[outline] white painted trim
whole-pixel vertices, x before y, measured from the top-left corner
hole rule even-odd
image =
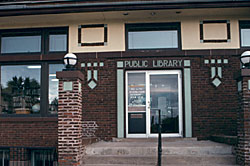
[[[146,73],[146,131],[147,137],[150,137],[150,128],[151,130],[150,125],[150,76],[148,70]]]
[[[125,105],[126,103],[125,107],[127,108],[125,108],[126,112],[125,110],[126,114],[126,138],[144,138],[148,136],[145,134],[128,134],[128,92],[127,94],[128,88],[128,74],[131,73],[143,73],[146,71],[127,71],[125,75],[126,79],[125,77]],[[147,124],[147,119],[146,122]],[[147,107],[147,104],[146,105]]]

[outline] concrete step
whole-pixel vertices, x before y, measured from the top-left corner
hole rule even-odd
[[[232,147],[228,146],[226,147],[222,146],[208,147],[187,147],[183,148],[175,147],[163,147],[162,150],[162,154],[165,155],[214,155],[218,154],[219,155],[228,155],[232,154]],[[106,147],[98,147],[94,148],[90,148],[85,151],[89,155],[124,155],[128,156],[139,155],[153,155],[157,154],[157,147],[136,147],[132,148],[126,147],[112,147],[114,148]]]
[[[141,165],[135,164],[128,164],[130,165],[126,164],[84,164],[81,166],[152,166],[152,164],[147,165],[149,164],[146,164]],[[239,166],[237,165],[233,165],[229,164],[231,165],[227,164],[226,165],[224,164],[194,164],[191,166]],[[169,164],[166,166],[187,166],[186,164],[182,165],[178,164]],[[153,166],[155,166],[154,164]]]
[[[118,139],[113,142],[100,142],[90,145],[86,147],[85,166],[119,166],[136,166],[151,166],[149,165],[155,166],[157,162],[157,148],[158,144],[157,139]],[[213,142],[209,141],[198,141],[194,139],[164,139],[162,146],[162,165],[177,166],[231,166],[236,165],[236,161],[235,156],[231,154],[233,150],[232,146],[227,145]]]
[[[141,155],[156,155],[157,153],[157,142],[98,142],[100,143],[92,144],[93,145],[87,147],[86,152],[87,155],[122,155],[126,156]],[[164,155],[231,155],[232,153],[232,146],[216,143],[209,141],[189,141],[181,142],[175,141],[177,142],[163,142],[162,153]]]
[[[180,155],[163,155],[162,158],[162,164],[164,165],[168,164],[189,165],[201,164],[202,165],[208,164],[213,165],[224,164],[224,165],[228,164],[229,165],[236,164],[235,157],[236,156],[230,155]],[[135,164],[140,165],[155,165],[157,162],[157,156],[128,156],[120,155],[122,156],[116,155],[89,155],[85,157],[85,163],[90,164],[124,164],[131,165]]]

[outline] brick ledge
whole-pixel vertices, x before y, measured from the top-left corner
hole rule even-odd
[[[0,117],[0,122],[29,122],[33,121],[34,122],[57,122],[58,120],[58,118],[56,117]]]

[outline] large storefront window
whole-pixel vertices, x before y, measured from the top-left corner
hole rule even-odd
[[[56,64],[40,63],[42,64],[18,65],[1,65],[1,81],[0,114],[4,115],[15,114],[25,114],[44,115],[48,115],[57,114],[58,110],[58,79],[56,79],[56,71],[62,71],[64,65],[60,64]],[[43,74],[47,72],[49,74]]]
[[[32,114],[41,112],[40,111],[40,85],[41,65],[20,65],[14,66],[10,65],[12,66],[2,66],[1,69],[1,84],[2,88],[1,89],[2,93],[1,98],[2,113],[14,114],[28,114],[32,113]]]
[[[0,55],[11,59],[6,63],[1,61],[0,68],[0,81],[1,85],[0,108],[0,115],[3,116],[15,115],[22,116],[25,114],[29,114],[29,116],[52,116],[57,114],[58,110],[58,81],[56,78],[56,71],[62,71],[63,65],[61,64],[56,64],[55,60],[64,55],[68,52],[68,27],[55,27],[51,28],[41,28],[19,29],[12,29],[0,30]],[[46,61],[40,61],[32,62],[33,57],[40,57],[40,59],[46,59]],[[19,55],[26,58],[28,62],[18,62],[20,58]],[[52,58],[53,62],[48,61]]]

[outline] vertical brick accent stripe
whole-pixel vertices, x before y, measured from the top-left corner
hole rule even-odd
[[[65,71],[56,73],[59,80],[59,96],[58,119],[58,148],[59,166],[80,166],[82,163],[83,154],[82,137],[83,133],[82,126],[82,91],[79,87],[83,79],[82,73],[79,71]],[[71,81],[73,87],[72,91],[64,91],[63,84],[66,81]]]
[[[238,138],[237,157],[237,162],[241,165],[250,165],[250,91],[248,88],[248,80],[250,80],[250,69],[242,69],[242,74],[240,79],[242,82],[242,89],[239,94],[240,106],[239,105],[238,120],[238,132],[237,134]],[[249,70],[248,71],[248,72],[245,71]]]

